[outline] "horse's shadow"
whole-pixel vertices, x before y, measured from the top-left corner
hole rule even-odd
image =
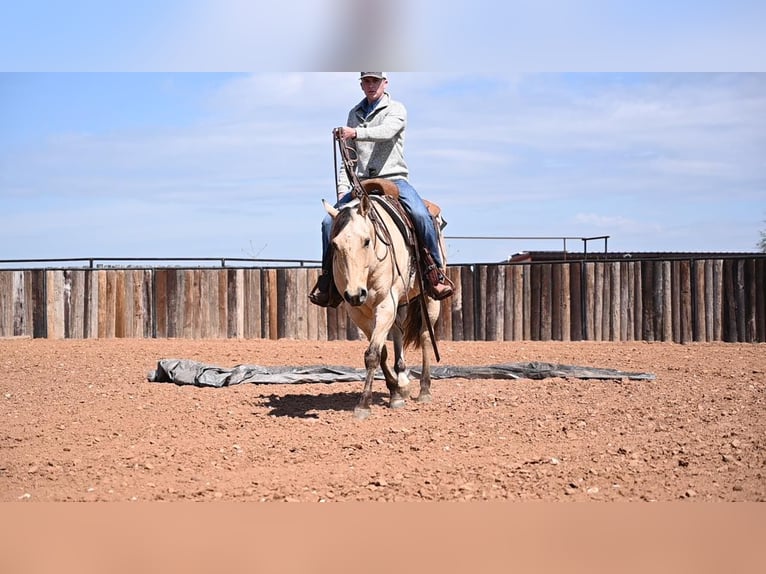
[[[328,394],[313,395],[297,394],[278,395],[272,394],[265,397],[265,406],[271,409],[268,415],[273,416],[282,416],[300,418],[318,418],[318,414],[310,411],[353,411],[359,401],[360,393],[351,391]],[[382,392],[373,392],[373,404],[388,405],[388,395]]]

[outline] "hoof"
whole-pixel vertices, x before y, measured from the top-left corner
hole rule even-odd
[[[396,399],[391,399],[390,404],[389,403],[390,408],[395,409],[403,408],[405,406],[406,402],[404,398],[394,398]]]
[[[433,400],[430,394],[424,394],[422,393],[417,397],[416,402],[426,404],[424,403],[429,403]]]
[[[354,410],[354,415],[357,420],[365,420],[370,416],[371,412],[371,408],[366,408],[356,407]]]

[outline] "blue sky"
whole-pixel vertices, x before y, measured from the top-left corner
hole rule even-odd
[[[333,197],[334,178],[331,128],[344,122],[348,109],[362,97],[356,73],[116,73],[0,74],[0,202],[0,239],[4,258],[84,257],[244,257],[318,259],[319,223],[323,215],[320,199]],[[448,236],[610,236],[609,248],[623,251],[753,251],[766,221],[766,78],[761,74],[457,74],[391,73],[390,92],[408,106],[407,152],[412,181],[421,194],[444,207]],[[559,249],[559,241],[448,241],[451,261],[493,261],[525,249]]]
[[[330,134],[361,96],[356,72],[275,72],[250,70],[296,69],[376,61],[398,70],[418,67],[371,40],[363,52],[342,49],[360,30],[346,0],[312,0],[268,8],[237,0],[222,0],[214,12],[208,2],[67,2],[5,3],[0,32],[0,259],[64,257],[242,257],[318,259],[321,199],[334,197],[333,153]],[[621,251],[753,251],[766,225],[766,88],[764,39],[757,24],[766,13],[761,3],[736,0],[723,8],[716,2],[643,2],[639,11],[631,2],[542,2],[531,8],[510,1],[481,11],[482,3],[454,2],[435,12],[431,0],[407,3],[408,25],[390,24],[398,45],[421,55],[431,72],[392,72],[389,92],[408,107],[407,154],[414,186],[445,209],[447,236],[610,236],[609,248]],[[560,249],[560,242],[527,240],[485,241],[449,240],[450,262],[494,261],[527,249]],[[353,3],[373,11],[378,0]],[[351,23],[336,46],[337,29]]]

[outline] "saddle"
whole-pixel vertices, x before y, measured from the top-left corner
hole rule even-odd
[[[427,278],[430,289],[430,295],[437,300],[450,296],[454,287],[451,283],[437,266],[430,252],[421,245],[412,221],[399,199],[399,190],[396,184],[388,180],[380,178],[372,178],[361,182],[362,189],[370,196],[377,196],[381,198],[380,204],[390,213],[405,238],[414,245],[413,256],[416,268],[420,270],[421,289],[423,289],[423,277]],[[442,230],[446,224],[441,216],[441,208],[436,204],[427,200],[423,200],[432,219],[437,235],[441,235]],[[436,286],[442,283],[447,284],[449,288],[446,293],[435,291]]]
[[[396,184],[389,180],[381,178],[372,178],[361,182],[362,187],[368,194],[375,195],[382,195],[390,197],[399,201],[399,190]],[[424,199],[424,202],[431,216],[436,219],[441,213],[441,208],[436,204]]]

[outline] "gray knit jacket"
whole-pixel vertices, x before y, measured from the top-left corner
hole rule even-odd
[[[361,180],[377,177],[389,179],[408,179],[408,168],[404,158],[404,147],[407,112],[403,104],[395,100],[386,92],[381,98],[374,110],[365,119],[363,110],[366,100],[363,100],[348,112],[347,126],[356,129],[357,137],[346,142],[356,151],[357,158],[356,173]],[[338,197],[348,192],[351,187],[346,171],[341,167],[338,180]]]

